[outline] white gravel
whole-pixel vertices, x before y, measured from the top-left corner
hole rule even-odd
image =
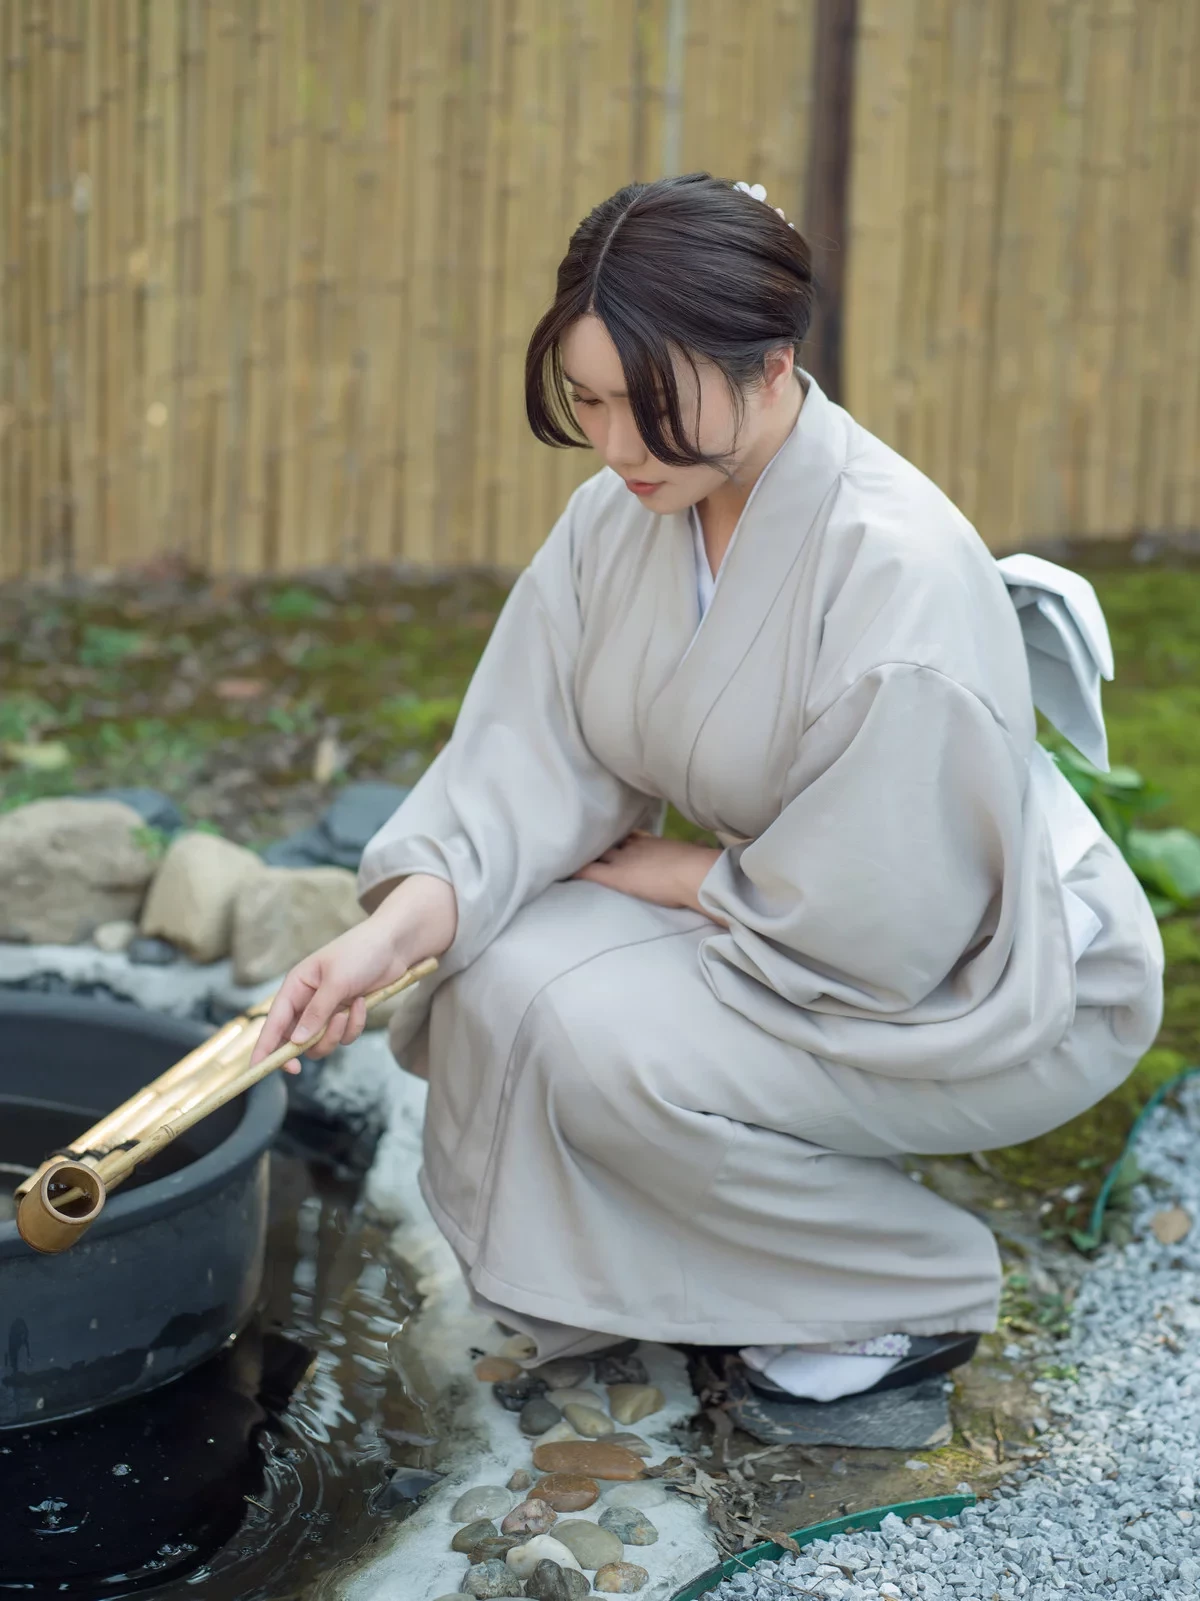
[[[712,1601],[792,1601],[797,1595],[855,1601],[917,1597],[937,1601],[1050,1601],[1066,1595],[1096,1601],[1194,1601],[1200,1594],[1200,1501],[1195,1490],[1200,1439],[1200,1223],[1177,1245],[1159,1245],[1149,1227],[1154,1213],[1177,1204],[1200,1220],[1200,1078],[1192,1078],[1181,1090],[1182,1113],[1161,1106],[1148,1118],[1139,1138],[1137,1159],[1150,1178],[1134,1191],[1134,1240],[1127,1246],[1102,1250],[1084,1279],[1072,1315],[1071,1333],[1053,1357],[1058,1366],[1078,1368],[1078,1378],[1045,1383],[1049,1456],[947,1526],[888,1517],[879,1532],[853,1534],[808,1546],[801,1557],[760,1564],[711,1591]]]

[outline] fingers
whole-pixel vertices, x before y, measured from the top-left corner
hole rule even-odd
[[[255,1045],[250,1064],[255,1065],[277,1049],[290,1037],[299,1016],[311,999],[317,986],[313,981],[305,976],[305,963],[290,972],[274,998]]]
[[[361,1035],[365,1029],[367,1015],[365,998],[359,997],[352,1002],[342,1041],[343,1045],[353,1044]]]
[[[349,1008],[342,1007],[334,1012],[320,1038],[310,1047],[306,1048],[305,1055],[311,1060],[320,1060],[332,1053],[342,1043],[349,1016]]]

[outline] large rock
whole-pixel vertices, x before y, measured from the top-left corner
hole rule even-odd
[[[234,903],[243,887],[268,871],[253,851],[207,832],[187,832],[177,837],[168,848],[146,898],[141,920],[141,934],[165,939],[199,963],[208,963],[229,955],[232,943]]]
[[[0,940],[70,944],[86,940],[99,925],[136,918],[153,871],[152,858],[137,836],[145,825],[136,811],[121,802],[60,798],[35,801],[0,816]]]
[[[353,870],[357,869],[365,845],[393,814],[409,793],[408,789],[382,782],[366,781],[345,785],[317,824],[269,845],[264,852],[264,859],[270,866],[301,867],[313,865],[335,865]]]
[[[283,974],[297,962],[365,918],[356,898],[354,873],[333,866],[296,869],[267,867],[241,887],[234,912],[233,947],[234,974],[237,983],[251,985]]]
[[[183,827],[184,821],[180,808],[172,799],[161,792],[146,787],[132,786],[102,790],[79,798],[93,800],[112,800],[119,801],[133,808],[140,816],[146,825],[158,829],[168,835],[174,835]]]

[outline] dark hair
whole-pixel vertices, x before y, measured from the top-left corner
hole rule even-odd
[[[803,342],[811,319],[814,289],[808,243],[771,206],[704,172],[628,185],[595,208],[576,229],[557,272],[556,300],[532,333],[526,356],[526,410],[536,438],[558,447],[586,445],[572,411],[562,372],[560,341],[579,317],[593,311],[602,321],[619,352],[634,420],[649,454],[666,464],[724,466],[724,459],[704,455],[685,437],[672,358],[678,352],[697,371],[697,357],[710,361],[724,374],[740,427],[744,389],[762,378],[769,351]]]

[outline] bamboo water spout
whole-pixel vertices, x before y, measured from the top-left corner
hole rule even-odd
[[[52,1156],[17,1189],[17,1227],[24,1242],[41,1253],[55,1254],[71,1247],[101,1214],[109,1192],[125,1181],[135,1169],[195,1124],[249,1090],[275,1070],[303,1054],[323,1036],[324,1030],[300,1046],[289,1041],[252,1067],[250,1059],[269,1005],[267,1000],[228,1024],[79,1138],[69,1149]],[[399,979],[365,997],[368,1013],[438,969],[431,958],[406,971]]]

